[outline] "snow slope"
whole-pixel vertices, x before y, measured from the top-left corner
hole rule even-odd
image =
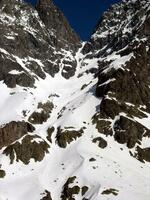
[[[81,70],[84,72],[83,68],[80,70],[80,62],[76,71],[76,75],[68,80],[64,79],[60,74],[57,74],[54,79],[49,76],[44,80],[37,81],[35,89],[30,89],[25,92],[20,87],[13,89],[6,89],[4,84],[1,83],[1,92],[4,92],[4,97],[1,101],[1,113],[6,113],[1,116],[1,124],[15,120],[21,120],[22,118],[21,111],[25,109],[32,113],[39,102],[43,102],[49,98],[54,104],[55,108],[47,122],[41,125],[36,125],[35,133],[45,139],[47,134],[46,129],[51,126],[58,127],[58,126],[65,127],[69,126],[73,127],[77,130],[84,126],[86,128],[82,137],[68,145],[66,149],[59,148],[55,141],[55,133],[53,133],[51,146],[49,152],[41,163],[36,163],[31,159],[30,163],[26,166],[21,161],[10,164],[8,157],[1,155],[0,160],[1,158],[2,169],[6,170],[6,177],[0,181],[0,200],[20,200],[31,199],[38,200],[42,198],[42,194],[44,190],[50,191],[52,199],[59,200],[60,198],[63,186],[69,177],[76,176],[80,187],[86,185],[89,189],[84,197],[91,200],[106,199],[120,199],[124,200],[127,198],[134,200],[149,200],[150,167],[150,163],[141,163],[129,155],[129,152],[127,147],[117,143],[110,137],[101,136],[108,141],[108,146],[104,149],[99,148],[97,144],[92,143],[92,139],[100,135],[91,121],[92,116],[99,110],[99,104],[101,99],[95,97],[94,92],[94,88],[98,78],[94,78],[92,74],[85,74],[79,78],[77,78]],[[118,191],[118,195],[102,195],[102,191],[110,188],[114,188]],[[58,114],[63,107],[66,107],[61,117],[57,120]],[[75,197],[79,200],[83,198],[81,194]],[[90,84],[82,90],[81,87],[85,84]],[[89,161],[90,158],[95,158],[94,162]],[[86,71],[91,64],[90,62],[86,67]],[[53,94],[57,94],[57,96],[48,97]],[[77,58],[79,61],[80,56],[78,52]],[[11,116],[9,112],[11,107]],[[9,93],[15,93],[12,95]]]
[[[33,124],[35,128],[34,132],[28,134],[32,136],[37,135],[40,137],[32,139],[38,143],[42,140],[47,142],[50,146],[42,161],[37,162],[32,157],[29,163],[25,164],[20,160],[16,161],[17,156],[16,154],[12,165],[10,163],[10,158],[3,153],[6,147],[3,147],[0,151],[0,169],[4,170],[6,174],[5,177],[0,179],[0,200],[45,200],[46,191],[50,192],[51,198],[46,198],[49,200],[124,200],[149,200],[150,194],[150,162],[145,161],[141,162],[133,156],[131,156],[131,152],[135,152],[136,146],[130,150],[125,144],[120,144],[111,136],[100,133],[93,122],[93,115],[101,112],[100,107],[102,101],[104,97],[96,97],[95,92],[96,88],[113,83],[116,79],[113,77],[100,85],[98,82],[99,63],[103,61],[110,62],[108,66],[103,69],[103,74],[107,74],[113,69],[126,71],[126,62],[129,62],[134,56],[133,52],[125,56],[121,56],[118,52],[114,51],[106,56],[98,57],[99,49],[83,55],[83,50],[85,43],[74,55],[67,50],[63,50],[56,52],[62,54],[65,59],[77,60],[75,75],[66,80],[62,75],[63,67],[62,63],[64,58],[61,58],[59,71],[53,77],[45,71],[46,78],[36,76],[35,80],[34,87],[25,87],[17,85],[13,88],[8,88],[2,79],[0,82],[0,91],[1,95],[0,102],[0,114],[1,112],[0,122],[1,128],[12,121],[29,121],[29,118],[34,111],[40,113],[42,109],[38,105],[41,103],[52,102],[54,106],[47,120],[42,123]],[[79,132],[81,128],[83,131],[81,136],[73,139],[73,141],[67,143],[66,148],[62,148],[59,144],[57,139],[59,126],[63,130]],[[44,70],[44,61],[33,57],[21,58],[11,52],[10,54],[4,49],[0,48],[0,52],[16,61],[25,70],[30,71],[25,65],[26,61],[33,60]],[[144,112],[149,116],[144,118],[135,117],[131,119],[142,124],[149,129],[150,118],[148,113]],[[80,189],[70,197],[63,198],[62,196],[65,192],[66,187],[72,188],[77,185]],[[105,119],[111,123],[112,130],[114,125],[120,116],[127,116],[123,111],[113,119]],[[99,141],[93,142],[95,138],[101,137],[108,143],[104,148],[99,146]],[[97,32],[91,38],[102,38],[107,35],[107,31]],[[149,147],[150,141],[150,137],[142,139],[142,148]],[[47,138],[48,133],[47,130],[53,126],[55,129],[51,137],[51,143]],[[75,177],[73,181],[66,186],[67,180],[72,177]],[[19,72],[12,69],[9,73],[14,75]],[[84,194],[82,188],[86,186],[88,189]],[[24,136],[17,141],[21,144],[25,136]],[[24,23],[27,21],[24,13],[23,18]],[[10,22],[13,22],[14,18],[9,18]],[[127,102],[127,105],[132,106],[132,104]],[[114,99],[106,95],[106,98]],[[5,23],[5,16],[2,17]],[[93,67],[95,71],[92,74]]]

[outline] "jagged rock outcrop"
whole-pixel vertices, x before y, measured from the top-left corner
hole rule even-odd
[[[95,138],[93,139],[93,143],[98,143],[98,146],[103,149],[107,146],[107,142],[102,138],[100,137]]]
[[[17,162],[22,161],[25,165],[29,164],[30,160],[33,159],[35,160],[33,161],[42,161],[45,156],[46,153],[48,153],[48,148],[50,147],[47,143],[47,142],[42,139],[38,136],[37,135],[31,136],[32,135],[27,135],[21,140],[23,141],[19,142],[18,141],[8,146],[3,152],[5,154],[10,157],[10,164],[14,164],[12,163],[16,160]]]
[[[93,123],[95,123],[98,130],[106,135],[114,135],[115,140],[122,144],[127,143],[128,148],[133,148],[137,142],[140,143],[143,139],[145,131],[147,136],[149,135],[149,130],[145,127],[139,124],[135,119],[136,118],[142,119],[148,117],[148,113],[150,112],[150,106],[149,102],[150,96],[150,90],[149,88],[150,82],[149,78],[150,56],[149,46],[150,42],[149,24],[150,16],[149,18],[150,11],[149,2],[145,1],[136,1],[128,0],[114,5],[107,11],[105,12],[89,42],[87,42],[83,48],[82,52],[86,55],[87,59],[96,59],[99,67],[97,88],[96,89],[96,95],[102,98],[100,106],[100,114],[95,115],[93,118]]]
[[[67,20],[64,15],[54,4],[52,0],[38,0],[38,2],[36,8],[38,12],[41,19],[45,25],[50,34],[51,40],[52,41],[53,41],[55,46],[59,49],[62,48],[72,50],[77,48],[80,44],[80,40],[78,36],[76,34],[71,28]],[[53,35],[50,33],[53,32]]]
[[[58,127],[56,138],[56,140],[58,144],[61,148],[65,148],[67,145],[68,144],[69,144],[73,141],[82,136],[83,132],[84,132],[82,127],[80,130],[70,130],[66,128],[66,130],[61,129],[61,127]]]
[[[5,171],[0,169],[0,178],[4,178],[6,174],[5,175]]]
[[[68,78],[74,75],[76,68],[76,60],[74,57],[75,51],[80,47],[80,41],[77,36],[72,30],[69,25],[66,19],[56,6],[53,5],[52,1],[39,1],[37,7],[38,13],[35,9],[24,2],[15,0],[7,1],[2,0],[0,3],[0,32],[1,36],[0,43],[0,59],[1,63],[0,68],[1,71],[0,80],[3,80],[8,87],[13,88],[17,85],[24,87],[33,87],[36,80],[40,78],[45,79],[47,73],[53,76],[61,70],[64,77]],[[70,55],[66,54],[68,49],[71,53]]]
[[[42,102],[38,103],[37,109],[41,109],[40,112],[34,112],[30,115],[29,119],[28,119],[30,123],[35,124],[41,124],[47,121],[47,120],[50,116],[50,114],[52,111],[54,107],[53,103],[48,101],[47,102],[43,104],[41,103]]]
[[[40,200],[52,200],[50,192],[46,190],[45,192],[45,196]]]
[[[79,182],[75,182],[76,178],[76,176],[72,176],[74,177],[69,177],[65,184],[64,185],[63,190],[61,194],[61,200],[67,200],[74,199],[75,195],[77,195],[81,193],[82,198],[81,196],[81,198],[84,200],[86,200],[86,198],[84,198],[84,196],[88,190],[89,188],[86,186],[78,187],[80,186],[76,185]],[[74,185],[72,185],[73,183]]]
[[[134,155],[136,158],[142,162],[146,162],[144,161],[150,162],[150,148],[146,147],[148,148],[143,148],[143,149],[138,146],[137,145],[136,151]]]
[[[0,150],[3,147],[7,146],[19,139],[23,136],[27,134],[28,132],[32,132],[34,131],[34,127],[30,124],[26,122],[22,121],[24,122],[17,122],[13,121],[7,124],[3,127],[0,128]]]
[[[126,143],[128,148],[132,148],[134,147],[136,143],[138,143],[140,144],[144,136],[149,135],[150,137],[150,131],[139,123],[128,119],[128,118],[121,116],[120,117],[114,124],[114,133],[115,131],[114,137],[116,141],[122,144],[124,144]]]

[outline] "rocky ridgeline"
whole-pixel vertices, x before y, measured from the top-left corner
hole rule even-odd
[[[51,42],[53,41],[54,44],[53,44],[59,51],[61,48],[72,51],[74,50],[76,51],[79,44],[80,39],[79,38],[71,28],[67,20],[63,14],[54,4],[52,0],[39,0],[37,4],[36,8],[39,14],[40,18],[45,25],[50,35]]]
[[[141,144],[144,137],[150,137],[150,131],[145,127],[136,121],[136,118],[142,119],[148,117],[148,113],[150,112],[150,106],[149,102],[150,96],[150,88],[149,90],[150,80],[149,78],[150,74],[150,53],[149,49],[150,41],[150,3],[147,1],[136,1],[128,0],[111,6],[109,10],[105,12],[89,42],[87,42],[82,50],[86,57],[92,59],[96,58],[99,66],[98,77],[98,81],[96,91],[96,95],[102,98],[102,101],[100,105],[100,113],[95,115],[93,118],[93,122],[96,126],[98,130],[106,135],[112,135],[116,141],[122,144],[127,144],[129,149]],[[148,157],[144,157],[141,159],[149,160],[149,156]],[[146,151],[150,151],[147,147]]]
[[[74,57],[75,52],[80,45],[79,39],[70,27],[66,19],[59,9],[55,7],[51,1],[39,1],[37,6],[37,10],[30,6],[28,4],[18,0],[11,0],[7,1],[3,0],[0,3],[0,32],[1,36],[0,43],[0,53],[1,51],[0,60],[1,64],[0,69],[1,73],[0,76],[0,80],[4,80],[7,86],[12,88],[18,85],[25,87],[33,87],[35,80],[40,78],[45,79],[47,73],[53,76],[61,70],[64,77],[68,78],[74,75],[76,66],[76,61]],[[67,50],[70,50],[68,55]]]

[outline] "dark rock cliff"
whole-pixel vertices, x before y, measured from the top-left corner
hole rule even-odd
[[[0,32],[1,36],[0,41],[0,63],[1,61],[0,69],[1,73],[0,80],[4,80],[5,84],[9,87],[13,88],[17,85],[24,87],[33,87],[35,80],[40,78],[44,79],[47,73],[54,77],[54,75],[60,71],[62,71],[62,75],[66,78],[68,78],[74,75],[76,68],[76,61],[74,55],[80,45],[80,41],[76,34],[72,30],[63,14],[53,5],[52,1],[39,1],[37,8],[38,12],[32,7],[26,3],[19,1],[14,0],[6,1],[2,0],[0,3]],[[70,55],[67,55],[67,50],[70,50]],[[13,70],[17,71],[16,73],[12,73]],[[67,73],[65,69],[68,69]],[[38,62],[40,59],[40,63]]]
[[[126,143],[129,148],[133,148],[137,144],[141,144],[144,137],[149,137],[150,133],[148,129],[137,122],[136,118],[140,119],[148,117],[148,113],[150,112],[150,105],[149,101],[150,97],[150,87],[149,89],[150,81],[150,52],[149,48],[150,44],[150,5],[148,1],[136,1],[128,0],[112,6],[109,10],[105,12],[89,42],[86,43],[82,51],[88,59],[96,58],[98,61],[99,69],[97,74],[98,76],[98,81],[96,91],[96,95],[102,98],[102,101],[100,105],[100,114],[93,117],[97,123],[97,127],[99,131],[108,135],[114,135],[114,139],[118,142],[122,144]]]
[[[80,44],[80,40],[78,36],[76,34],[71,28],[67,20],[63,14],[54,4],[52,0],[38,0],[38,2],[36,8],[38,12],[41,19],[45,25],[50,34],[51,40],[53,41],[57,48],[63,48],[71,50],[73,49],[77,50],[76,49]],[[51,34],[52,32],[52,36]]]

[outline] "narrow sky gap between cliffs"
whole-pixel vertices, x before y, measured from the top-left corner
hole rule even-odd
[[[80,37],[83,41],[88,40],[90,37],[96,24],[101,16],[102,16],[104,11],[106,11],[112,4],[122,1],[120,0],[92,0],[94,1],[88,0],[53,0],[53,1],[62,11],[67,18],[70,24],[75,31]],[[24,0],[27,2],[31,3],[32,5],[36,5],[37,0]]]

